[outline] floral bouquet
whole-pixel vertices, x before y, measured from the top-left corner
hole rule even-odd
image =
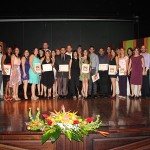
[[[32,117],[31,112],[31,107],[29,113],[30,122],[26,122],[27,129],[31,131],[34,130],[40,130],[44,132],[43,136],[42,137],[42,144],[43,144],[48,140],[50,139],[51,143],[54,143],[59,137],[62,134],[66,135],[69,140],[82,141],[83,141],[83,135],[84,135],[88,136],[89,132],[97,132],[105,136],[110,133],[99,131],[97,130],[100,126],[102,123],[100,120],[100,115],[98,115],[97,114],[96,119],[94,122],[94,118],[88,118],[84,119],[79,116],[77,116],[77,112],[66,112],[64,106],[62,106],[62,110],[60,111],[50,112],[50,115],[44,114],[43,113],[44,120],[42,120],[39,118],[40,114],[40,110],[38,108],[37,111],[38,111],[36,117],[34,118]]]

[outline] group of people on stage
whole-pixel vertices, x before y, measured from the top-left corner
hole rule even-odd
[[[65,47],[61,47],[60,49],[50,50],[47,42],[43,42],[43,48],[34,48],[31,55],[28,49],[25,50],[22,56],[20,55],[21,51],[18,47],[14,48],[8,47],[7,48],[4,54],[2,54],[2,47],[0,47],[0,59],[1,63],[0,80],[0,85],[4,80],[4,100],[22,100],[19,98],[18,89],[20,84],[23,84],[24,95],[24,99],[28,99],[29,94],[27,93],[28,89],[28,84],[31,84],[31,100],[38,100],[40,95],[46,98],[56,97],[63,98],[67,97],[75,99],[83,97],[86,98],[97,98],[98,95],[106,97],[116,98],[116,80],[118,77],[119,93],[119,98],[126,98],[127,94],[127,80],[129,80],[131,91],[130,98],[139,97],[150,97],[149,86],[149,79],[150,57],[144,45],[142,45],[140,49],[137,47],[133,49],[128,47],[127,51],[127,55],[125,48],[120,48],[114,49],[108,46],[106,51],[101,47],[96,53],[94,46],[90,46],[89,49],[83,49],[81,45],[78,45],[76,50],[73,50],[72,46],[69,44]],[[137,95],[134,94],[135,85],[139,86],[138,87]],[[10,66],[10,74],[7,73],[8,69],[7,66]],[[36,93],[36,89],[37,87],[38,95]],[[40,72],[37,71],[39,68]],[[96,79],[94,82],[93,78]]]

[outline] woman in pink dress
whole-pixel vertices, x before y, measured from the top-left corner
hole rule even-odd
[[[10,81],[9,86],[13,88],[13,99],[16,100],[21,100],[18,96],[18,87],[21,83],[21,74],[20,67],[21,61],[19,55],[19,48],[15,48],[14,51],[14,53],[11,57],[11,68]]]
[[[135,97],[134,90],[136,84],[138,86],[137,97],[138,99],[139,97],[141,92],[142,82],[142,75],[146,74],[145,73],[145,65],[144,58],[141,54],[140,56],[140,52],[139,48],[135,48],[134,51],[134,56],[131,57],[130,60],[128,72],[129,75],[131,71],[130,85],[131,83],[131,92],[132,90],[130,97],[133,98]]]

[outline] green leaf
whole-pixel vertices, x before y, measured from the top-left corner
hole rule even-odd
[[[60,137],[61,131],[58,127],[56,130],[57,131],[52,133],[50,139],[51,137],[51,143],[53,143]]]
[[[50,130],[48,130],[43,134],[42,139],[42,144],[43,144],[49,139],[51,135]]]
[[[70,141],[71,141],[72,137],[72,133],[71,132],[67,130],[65,133],[65,134]]]
[[[88,131],[87,131],[82,128],[81,131],[84,135],[88,136]]]
[[[72,139],[75,139],[73,140],[80,142],[78,141],[82,141],[83,138],[81,136],[83,135],[79,133],[81,132],[77,131],[73,131],[72,134]]]

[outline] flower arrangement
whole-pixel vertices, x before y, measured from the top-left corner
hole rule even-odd
[[[37,110],[38,111],[35,118],[34,119],[31,113],[31,108],[28,109],[30,109],[29,114],[30,122],[26,122],[27,130],[34,131],[40,130],[44,132],[43,136],[42,137],[42,144],[43,144],[48,140],[50,139],[51,143],[54,143],[59,137],[62,133],[65,134],[70,141],[72,140],[79,141],[83,141],[83,135],[84,135],[88,136],[89,132],[97,132],[105,136],[110,133],[99,131],[97,130],[100,126],[102,123],[102,121],[100,121],[100,115],[98,115],[97,114],[96,119],[94,122],[94,118],[88,118],[84,119],[79,116],[77,116],[77,112],[69,112],[71,111],[66,112],[64,106],[62,106],[62,110],[60,111],[50,112],[50,115],[44,114],[43,113],[44,120],[41,120],[40,117],[40,111],[38,107]]]

